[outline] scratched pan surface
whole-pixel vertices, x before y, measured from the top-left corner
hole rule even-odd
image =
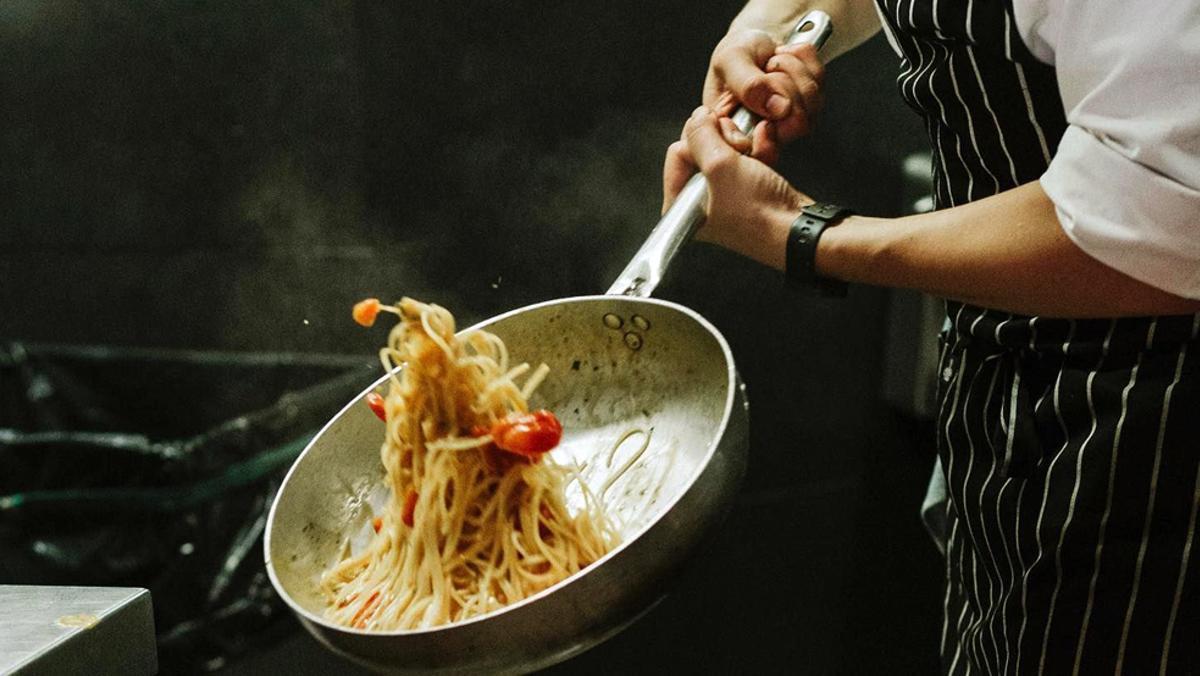
[[[530,404],[553,410],[564,421],[564,440],[554,457],[588,463],[590,486],[603,481],[605,468],[618,466],[641,443],[627,442],[610,462],[607,449],[629,428],[652,430],[646,454],[604,497],[607,510],[619,521],[623,543],[588,569],[537,595],[477,619],[428,630],[380,633],[343,628],[324,621],[317,579],[333,563],[348,533],[362,530],[384,475],[378,455],[385,428],[358,396],[317,435],[292,467],[272,507],[265,538],[267,566],[272,582],[311,633],[336,652],[377,670],[399,672],[525,672],[566,659],[618,632],[660,600],[677,566],[684,562],[705,531],[728,508],[744,471],[747,442],[745,402],[729,347],[717,330],[694,311],[670,302],[610,295],[567,299],[521,308],[478,325],[504,339],[514,362],[547,363],[552,369]]]

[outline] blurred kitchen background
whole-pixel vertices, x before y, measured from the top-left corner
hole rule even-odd
[[[141,585],[153,591],[162,673],[357,673],[304,635],[263,579],[262,515],[283,472],[310,432],[373,378],[372,356],[385,331],[353,325],[348,308],[361,297],[410,295],[446,305],[466,324],[532,302],[603,291],[659,216],[661,157],[697,101],[709,55],[741,2],[509,0],[505,2],[6,0],[0,3],[0,583]],[[933,456],[923,361],[935,338],[916,298],[864,287],[837,301],[787,287],[778,275],[711,247],[692,245],[656,295],[694,307],[717,325],[732,345],[752,402],[751,463],[742,498],[666,601],[626,633],[552,671],[559,673],[702,671],[919,674],[937,668],[942,576],[940,558],[916,517]],[[880,36],[830,66],[821,129],[787,151],[784,172],[807,193],[879,216],[913,210],[928,177],[917,152],[927,145],[923,127],[896,95],[897,58]]]

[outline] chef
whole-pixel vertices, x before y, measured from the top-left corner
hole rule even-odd
[[[666,156],[663,192],[668,205],[692,173],[702,171],[710,184],[709,218],[698,235],[781,271],[796,282],[835,291],[846,281],[918,289],[947,299],[948,327],[941,339],[937,431],[946,577],[941,653],[944,673],[1186,673],[1200,666],[1200,543],[1196,537],[1200,488],[1200,3],[1174,0],[1149,5],[1111,0],[878,0],[751,0],[714,51],[700,106]],[[824,56],[838,56],[882,29],[900,59],[899,94],[926,122],[932,148],[935,212],[901,218],[875,218],[817,200],[792,186],[769,166],[787,142],[808,131],[821,100],[822,66],[811,47],[778,47],[799,16],[811,8],[829,12],[836,30]],[[748,137],[739,134],[725,115],[742,102],[765,118]]]

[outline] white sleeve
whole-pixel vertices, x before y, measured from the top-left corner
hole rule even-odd
[[[1055,204],[1063,230],[1083,250],[1101,262],[1145,283],[1186,298],[1200,299],[1200,3],[1184,0],[1142,3],[1125,0],[1014,0],[1015,24],[1034,56],[1054,66],[1069,126],[1040,184]]]

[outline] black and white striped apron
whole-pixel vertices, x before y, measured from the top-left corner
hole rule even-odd
[[[1110,320],[1074,320],[1018,316],[951,302],[939,369],[938,449],[947,484],[946,529],[947,582],[941,652],[944,673],[1128,673],[1133,674],[1200,673],[1200,550],[1196,537],[1200,490],[1200,315]],[[1067,125],[1052,68],[1035,60],[1021,41],[1007,0],[877,0],[886,33],[903,60],[898,84],[905,101],[924,116],[933,150],[935,204],[941,209],[985,197],[1041,177]]]

